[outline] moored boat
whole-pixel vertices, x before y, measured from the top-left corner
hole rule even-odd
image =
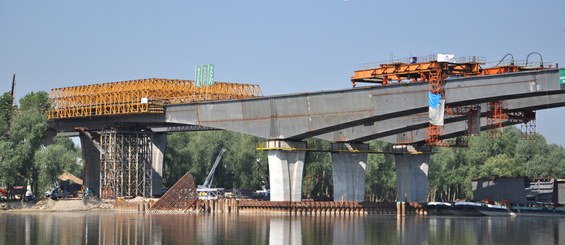
[[[489,216],[511,216],[512,214],[508,208],[509,207],[501,205],[483,204],[484,205],[476,208],[484,215]]]
[[[565,217],[565,208],[558,208],[542,206],[512,206],[512,208],[511,212],[517,216],[526,216],[547,217]]]
[[[448,202],[428,202],[426,206],[429,215],[455,215],[454,211],[453,204]]]
[[[478,208],[483,206],[484,204],[483,203],[475,202],[468,202],[464,201],[466,202],[456,202],[453,206],[453,210],[455,215],[464,216],[483,216],[483,213],[480,212]]]
[[[506,206],[502,205],[496,205],[488,204],[477,202],[458,202],[454,204],[454,211],[455,215],[466,216],[511,216],[512,214]]]

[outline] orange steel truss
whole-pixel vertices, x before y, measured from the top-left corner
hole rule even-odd
[[[263,96],[260,85],[216,82],[212,86],[196,87],[194,81],[186,80],[150,78],[146,79],[71,87],[52,89],[50,94],[51,108],[47,113],[48,119],[53,119],[113,115],[152,113],[164,113],[164,104],[185,103],[201,101],[226,100],[250,98]]]
[[[404,81],[408,80],[414,82],[424,82],[437,80],[443,76],[453,76],[466,77],[480,74],[480,62],[474,62],[452,63],[447,62],[429,61],[430,62],[414,63],[404,63],[382,64],[377,68],[366,69],[362,70],[356,70],[351,78],[354,88],[357,82],[372,83],[379,83],[383,85],[387,85],[392,81]]]
[[[498,138],[502,136],[503,130],[503,122],[508,119],[508,115],[505,112],[503,106],[502,101],[494,101],[487,104],[488,108],[487,115],[487,127],[491,130],[489,135],[493,138]]]
[[[513,65],[506,65],[504,66],[498,66],[487,68],[483,68],[481,73],[479,74],[482,75],[493,75],[505,73],[516,72],[525,71],[542,70],[546,68],[542,67],[527,68],[523,66]]]

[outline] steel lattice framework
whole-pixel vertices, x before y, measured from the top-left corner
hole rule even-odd
[[[152,185],[152,174],[151,133],[146,131],[125,132],[114,130],[106,130],[101,132],[100,143],[101,148],[100,175],[100,192],[102,198],[129,197],[139,196],[150,197]]]
[[[179,179],[156,203],[152,206],[151,211],[184,211],[190,207],[196,201],[198,197],[196,192],[197,188],[193,178],[191,174],[188,171],[184,176]]]
[[[52,105],[47,114],[49,119],[53,119],[113,115],[137,114],[146,113],[164,113],[163,104],[185,103],[200,101],[225,100],[249,98],[262,96],[260,85],[216,82],[212,86],[196,87],[194,81],[186,80],[164,79],[151,78],[147,79],[89,85],[52,89],[50,95]]]

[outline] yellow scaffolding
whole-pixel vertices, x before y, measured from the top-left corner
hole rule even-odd
[[[55,119],[111,115],[118,115],[152,113],[163,113],[165,104],[185,103],[201,101],[226,100],[259,97],[263,96],[260,85],[216,82],[212,86],[196,87],[194,81],[187,80],[165,79],[150,78],[146,79],[71,87],[52,89],[50,95],[51,107],[47,114],[49,119]]]

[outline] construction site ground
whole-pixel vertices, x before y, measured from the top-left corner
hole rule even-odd
[[[62,212],[85,211],[108,210],[113,209],[113,201],[107,200],[101,200],[97,198],[70,198],[54,200],[50,198],[46,198],[35,202],[29,202],[13,201],[0,203],[0,210],[7,211],[13,211],[20,212],[24,211],[35,212]]]

